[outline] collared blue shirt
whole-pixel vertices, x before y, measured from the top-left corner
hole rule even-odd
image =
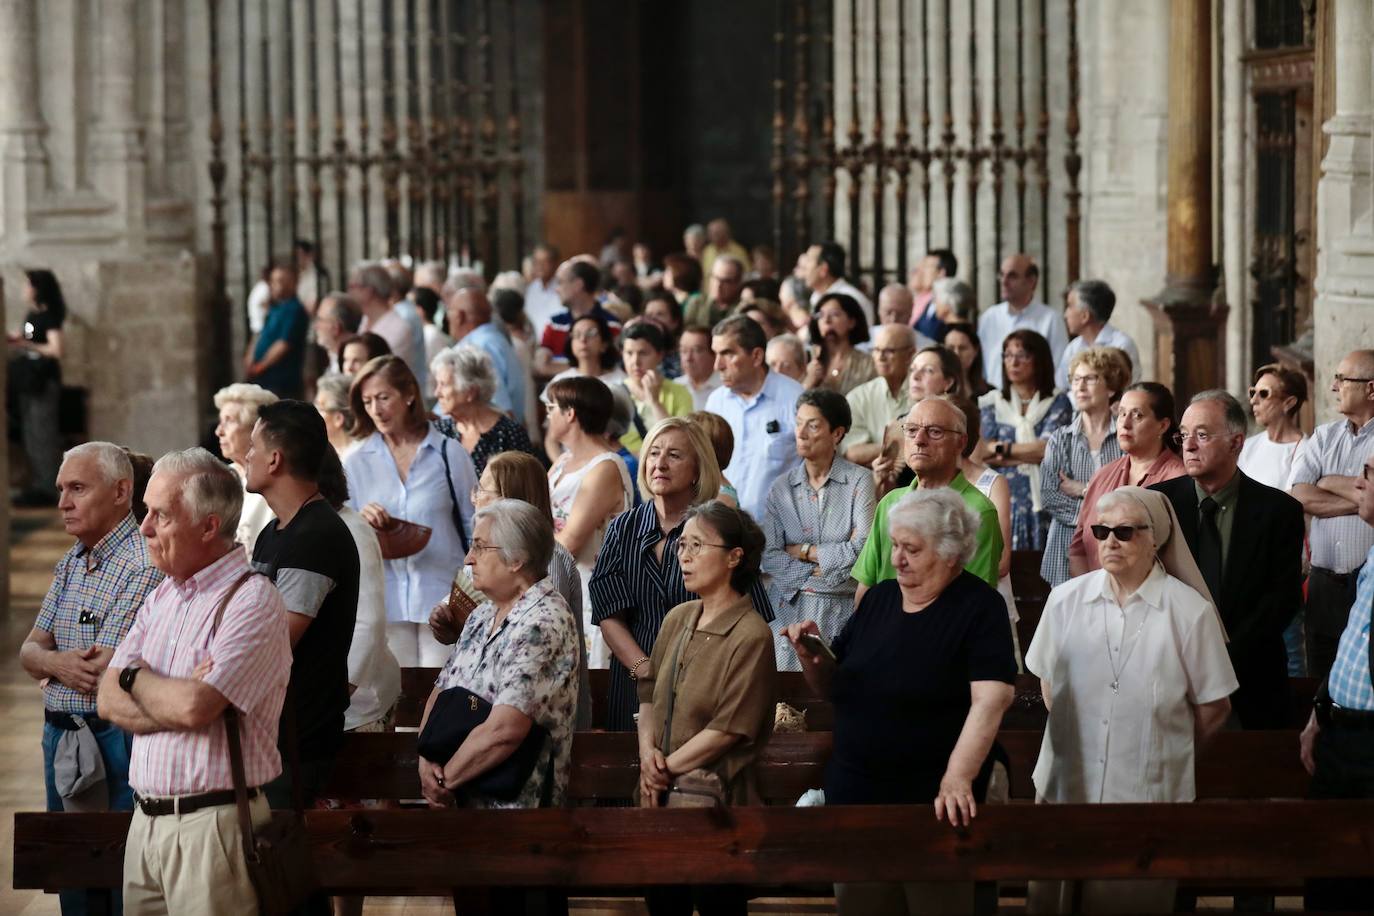
[[[115,649],[127,634],[144,599],[163,580],[163,572],[151,565],[146,544],[131,513],[91,549],[78,541],[56,565],[53,579],[34,626],[53,635],[57,651],[82,650],[95,646]],[[77,692],[52,677],[44,688],[45,708],[55,711],[78,714],[93,714],[96,710],[96,695]]]
[[[512,412],[518,422],[524,423],[525,381],[521,365],[508,336],[491,321],[479,326],[465,336],[460,343],[477,346],[490,356],[499,385],[491,404],[500,412]]]
[[[421,551],[408,557],[384,561],[387,622],[425,623],[433,606],[448,596],[455,570],[464,564],[463,542],[454,527],[452,509],[456,498],[464,528],[464,538],[470,537],[473,512],[470,495],[477,478],[470,457],[459,442],[447,438],[431,425],[415,454],[405,481],[401,481],[394,459],[380,433],[374,432],[343,461],[349,485],[349,505],[359,511],[369,503],[378,503],[393,517],[432,528],[431,539]],[[443,453],[446,448],[452,489],[446,483]]]
[[[726,420],[734,437],[734,449],[731,461],[723,472],[739,493],[739,505],[758,522],[764,518],[768,493],[773,481],[800,462],[795,446],[795,425],[796,403],[803,390],[801,384],[786,376],[771,371],[766,374],[763,387],[752,398],[746,399],[724,386],[714,391],[707,400],[706,410],[717,414]]]
[[[1371,680],[1370,662],[1371,608],[1374,603],[1374,548],[1370,549],[1359,575],[1356,599],[1350,610],[1347,624],[1339,641],[1336,659],[1329,674],[1328,688],[1332,701],[1342,707],[1353,710],[1374,711],[1374,684]]]

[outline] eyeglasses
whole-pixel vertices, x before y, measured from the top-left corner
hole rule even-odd
[[[691,558],[699,555],[704,548],[713,547],[727,550],[732,549],[727,545],[696,541],[679,541],[675,547],[675,551],[680,558]]]
[[[473,541],[470,545],[470,551],[479,552],[489,550],[499,550],[502,548],[498,545],[486,544],[477,541]]]
[[[1185,429],[1179,429],[1177,442],[1185,442],[1190,439],[1194,439],[1201,445],[1205,445],[1214,439],[1218,438],[1218,434],[1210,433],[1206,431],[1195,431],[1191,432]]]
[[[1371,481],[1374,477],[1371,477],[1371,472],[1374,468],[1367,464],[1362,469],[1362,477],[1367,482]]]
[[[1022,351],[1011,351],[1003,354],[1003,358],[1004,362],[1021,362],[1030,361],[1034,358],[1029,354]]]
[[[486,489],[479,486],[473,486],[470,491],[470,499],[475,503],[483,494],[494,498],[500,498],[501,494],[497,491]]]
[[[587,330],[585,331],[577,332],[570,335],[573,340],[584,341],[599,340],[601,335],[599,331],[595,330]]]
[[[1248,389],[1248,396],[1251,400],[1257,397],[1262,400],[1268,399],[1268,398],[1275,393],[1270,389],[1259,389],[1252,387]]]
[[[902,428],[906,438],[915,439],[922,431],[932,441],[942,441],[947,434],[958,434],[959,430],[942,427],[937,425],[909,424],[904,424]]]
[[[1337,385],[1343,384],[1347,382],[1366,383],[1374,381],[1374,378],[1351,377],[1345,376],[1340,373],[1335,373],[1333,377],[1334,381]]]
[[[1101,380],[1101,376],[1097,374],[1090,374],[1088,375],[1077,375],[1070,379],[1071,385],[1076,386],[1081,384],[1090,386],[1096,384]]]
[[[1126,525],[1111,527],[1103,525],[1093,525],[1089,527],[1094,538],[1099,541],[1106,541],[1109,535],[1115,535],[1118,540],[1124,542],[1130,541],[1137,530],[1144,530],[1145,526],[1134,526]]]

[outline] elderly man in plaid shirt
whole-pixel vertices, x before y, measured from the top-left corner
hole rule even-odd
[[[133,468],[123,448],[107,442],[90,442],[66,453],[58,476],[59,506],[65,529],[77,541],[58,563],[34,628],[21,647],[20,660],[26,671],[43,685],[45,723],[42,740],[48,811],[106,809],[129,810],[133,804],[128,782],[130,736],[116,725],[96,717],[96,691],[100,676],[133,623],[137,609],[164,575],[150,563],[147,548],[132,514]],[[70,767],[79,741],[93,742],[103,763],[104,780],[92,766],[84,774]],[[84,892],[63,892],[61,902],[64,915],[86,911]]]
[[[238,477],[203,448],[165,454],[154,467],[144,500],[149,510],[142,527],[151,559],[168,576],[148,597],[101,679],[98,698],[101,715],[134,733],[129,778],[137,800],[125,848],[123,899],[125,913],[175,913],[257,914],[257,900],[244,864],[244,851],[237,818],[224,712],[230,703],[239,711],[243,760],[253,823],[260,826],[271,814],[260,787],[281,773],[276,734],[292,661],[285,608],[279,592],[267,578],[252,572],[242,547],[234,542],[243,495]]]

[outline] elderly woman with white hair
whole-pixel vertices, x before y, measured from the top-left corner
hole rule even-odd
[[[245,383],[234,383],[220,390],[214,395],[214,404],[219,413],[215,432],[222,456],[231,463],[231,468],[244,486],[244,498],[236,533],[237,542],[243,544],[250,558],[257,538],[264,526],[275,517],[263,496],[246,491],[246,456],[249,449],[252,430],[257,419],[259,409],[278,400],[277,395],[257,385]]]
[[[471,730],[447,760],[433,761],[421,756],[419,766],[423,796],[436,808],[461,804],[481,808],[529,808],[560,805],[567,789],[578,689],[579,645],[570,609],[547,574],[554,551],[553,526],[548,514],[521,500],[499,499],[477,512],[468,558],[474,586],[488,597],[469,617],[425,707],[424,721],[427,725],[442,691],[462,687],[493,707],[485,721]],[[467,785],[510,759],[534,728],[547,733],[527,779],[514,798],[495,798]]]
[[[834,746],[825,777],[826,804],[933,804],[936,818],[965,826],[975,815],[991,775],[995,737],[1003,715],[1013,700],[1017,669],[1006,605],[997,590],[963,568],[975,552],[980,520],[954,489],[912,490],[886,514],[895,576],[869,588],[832,647],[823,647],[815,621],[792,624],[783,633],[796,651],[809,686],[834,702]],[[942,882],[899,885],[836,885],[839,913],[973,912],[973,883]]]
[[[350,401],[351,376],[341,373],[328,373],[317,380],[314,405],[324,421],[329,440],[342,462],[363,441],[355,435],[357,428]]]
[[[1194,764],[1196,747],[1221,728],[1230,711],[1229,696],[1238,685],[1227,650],[1223,626],[1166,497],[1152,490],[1123,486],[1098,501],[1089,531],[1099,543],[1100,569],[1070,580],[1052,590],[1024,663],[1040,679],[1049,717],[1033,778],[1039,800],[1049,803],[1189,802],[1195,799]],[[1063,882],[1031,882],[1030,912],[1136,913],[1172,911],[1175,881],[1145,881]]]
[[[490,402],[497,388],[497,377],[490,356],[484,351],[472,345],[460,345],[441,352],[432,362],[430,368],[435,384],[440,416],[435,425],[441,433],[460,441],[471,457],[476,475],[480,476],[488,460],[500,452],[515,451],[536,454],[525,428],[506,414],[495,409]]]

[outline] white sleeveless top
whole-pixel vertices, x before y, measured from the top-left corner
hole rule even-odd
[[[999,593],[1003,596],[1008,608],[1009,617],[1014,627],[1019,618],[1014,596],[1011,585],[1010,575],[1000,577],[997,586]],[[993,485],[1000,475],[996,470],[987,466],[974,485],[983,495],[991,500],[990,492]]]
[[[571,513],[583,480],[591,469],[602,462],[611,461],[617,467],[622,484],[623,500],[621,507],[601,523],[575,558],[580,568],[584,567],[589,571],[594,564],[610,519],[629,508],[633,501],[632,484],[624,461],[615,453],[605,452],[598,455],[576,471],[568,472],[563,471],[572,456],[565,451],[559,458],[549,473],[550,489],[555,531],[562,531]]]

